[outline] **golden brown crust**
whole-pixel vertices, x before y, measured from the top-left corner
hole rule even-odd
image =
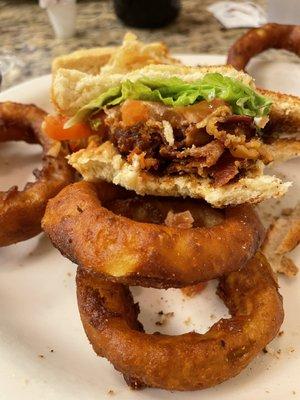
[[[61,253],[79,265],[95,272],[106,279],[128,284],[157,287],[180,287],[215,278],[243,266],[257,250],[262,240],[264,233],[261,223],[251,206],[245,205],[225,210],[225,216],[221,223],[211,226],[203,226],[190,229],[180,229],[153,222],[154,214],[145,208],[136,206],[130,208],[129,218],[116,214],[101,204],[108,200],[107,188],[115,193],[109,196],[115,200],[129,193],[120,188],[103,182],[97,185],[83,181],[69,186],[63,190],[53,199],[48,204],[42,224],[45,231]],[[201,203],[180,199],[181,212],[185,209],[198,209],[204,212],[211,207],[203,207]],[[163,199],[155,199],[156,203],[165,208],[164,220],[171,206]],[[146,214],[144,220],[136,217],[143,209]],[[177,201],[173,199],[173,210],[180,211],[175,208]],[[138,220],[129,219],[131,217]]]
[[[295,134],[300,132],[300,98],[296,96],[291,95],[259,88],[257,91],[264,96],[265,96],[272,101],[272,104],[269,116],[270,119],[268,123],[266,128],[267,132],[271,132],[287,134]]]
[[[206,287],[207,283],[206,282],[202,282],[195,285],[189,286],[187,286],[183,288],[181,288],[182,293],[186,296],[191,298],[196,296],[200,294]]]
[[[123,285],[99,280],[94,276],[79,268],[77,274],[77,292],[78,304],[83,325],[87,335],[96,353],[100,356],[107,358],[117,370],[139,382],[148,386],[172,390],[191,390],[202,389],[216,385],[236,375],[249,364],[252,360],[277,334],[283,319],[282,300],[268,264],[262,255],[258,254],[242,269],[232,273],[220,281],[218,292],[233,316],[229,319],[222,319],[212,326],[206,334],[199,334],[192,332],[177,336],[146,334],[137,319],[138,310],[128,289]]]
[[[58,57],[53,60],[52,65],[52,74],[54,75],[59,68],[72,69],[88,73],[94,75],[98,74],[102,66],[108,62],[112,55],[117,49],[116,47],[99,47],[97,48],[83,49],[64,55]]]
[[[124,37],[122,45],[117,47],[99,47],[87,49],[81,49],[66,55],[61,56],[54,59],[52,65],[52,74],[54,75],[59,68],[71,69],[95,75],[101,72],[108,73],[123,73],[137,69],[150,64],[179,64],[180,62],[169,55],[169,50],[164,43],[160,42],[146,43],[140,42],[134,34],[128,32]]]
[[[0,192],[0,247],[26,240],[41,232],[41,220],[44,213],[47,201],[58,193],[63,187],[72,182],[73,178],[73,174],[65,158],[67,154],[63,147],[55,149],[56,143],[52,140],[42,133],[41,125],[45,116],[45,112],[33,105],[26,105],[15,103],[8,102],[4,103],[0,103],[0,142],[11,140],[18,141],[22,140],[28,143],[39,143],[43,148],[42,170],[33,171],[37,180],[33,183],[27,183],[23,191],[19,191],[15,185],[10,190],[4,192]],[[59,154],[50,155],[54,152]]]
[[[231,46],[228,53],[227,63],[239,70],[245,69],[246,66],[251,58],[260,53],[270,48],[281,49],[285,49],[294,53],[300,56],[300,25],[285,25],[274,23],[270,23],[257,28],[255,28],[248,31]]]
[[[295,158],[300,156],[300,140],[295,139],[283,138],[281,139],[276,139],[272,141],[265,145],[267,148],[267,150],[271,155],[273,159],[273,162],[280,162]]]

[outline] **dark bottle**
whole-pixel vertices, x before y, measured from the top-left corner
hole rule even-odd
[[[142,28],[158,28],[166,25],[173,21],[178,16],[180,9],[180,0],[114,0],[114,8],[117,16],[128,26]]]

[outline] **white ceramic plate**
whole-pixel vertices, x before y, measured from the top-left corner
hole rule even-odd
[[[176,399],[180,400],[207,399],[235,400],[300,399],[300,381],[299,377],[300,363],[300,278],[290,279],[280,278],[281,291],[283,295],[286,315],[283,327],[284,334],[269,345],[275,354],[262,354],[244,371],[237,377],[214,388],[200,392],[174,393],[152,389],[135,392],[127,387],[122,377],[106,360],[98,358],[93,352],[87,340],[80,322],[76,303],[74,279],[76,267],[58,253],[43,234],[24,243],[0,249],[0,400],[99,400],[113,397],[121,400]],[[141,305],[141,319],[148,332],[160,330],[165,333],[175,334],[194,330],[203,332],[219,318],[227,315],[226,309],[214,293],[215,283],[211,282],[202,295],[190,300],[184,299],[179,290],[160,291],[153,289],[134,288],[134,295]],[[0,185],[3,190],[16,183],[21,185],[31,177],[30,170],[38,165],[40,147],[17,143],[0,145]],[[300,94],[300,76],[299,65],[262,62],[249,68],[260,86]],[[49,95],[50,76],[44,76],[17,86],[0,94],[0,101],[9,100],[34,103],[50,111]],[[300,177],[295,174],[299,167],[299,161],[291,161],[277,168],[277,172],[296,182],[283,203],[294,204],[299,194]],[[184,62],[194,64],[219,64],[225,61],[223,56],[183,56]],[[160,310],[175,313],[163,327],[155,325]],[[264,207],[275,212],[280,205],[269,202]],[[300,251],[294,251],[293,259],[300,264]],[[258,75],[255,71],[259,64],[260,70]]]

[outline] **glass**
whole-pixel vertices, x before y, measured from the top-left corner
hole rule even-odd
[[[179,14],[181,4],[180,0],[114,0],[114,9],[116,14],[126,25],[134,27],[145,28],[157,28],[162,27],[172,22]]]

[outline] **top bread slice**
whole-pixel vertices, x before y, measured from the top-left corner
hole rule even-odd
[[[237,79],[247,85],[254,87],[253,79],[248,74],[236,70],[230,66],[215,66],[193,67],[178,65],[167,65],[159,64],[157,65],[148,65],[142,68],[133,70],[127,73],[102,73],[95,75],[88,74],[77,70],[66,69],[62,69],[57,70],[53,78],[52,87],[52,100],[58,112],[68,116],[72,116],[82,107],[111,87],[116,86],[127,79],[134,82],[144,77],[152,79],[159,78],[167,79],[175,76],[180,78],[186,82],[192,82],[202,78],[206,73],[213,72],[218,72],[226,76]]]
[[[68,116],[72,116],[82,107],[111,87],[117,85],[125,80],[135,81],[143,77],[154,78],[170,78],[176,76],[187,82],[192,82],[203,77],[206,73],[213,72],[218,72],[224,75],[239,80],[245,84],[255,88],[253,79],[247,74],[236,70],[230,66],[218,66],[190,67],[178,65],[147,65],[149,66],[126,73],[102,73],[94,75],[77,70],[62,68],[58,69],[54,75],[52,86],[52,101],[57,111],[62,114]],[[268,90],[256,88],[259,93],[272,100],[272,105],[270,115],[270,130],[288,134],[300,132],[300,98],[290,95],[274,92]]]

